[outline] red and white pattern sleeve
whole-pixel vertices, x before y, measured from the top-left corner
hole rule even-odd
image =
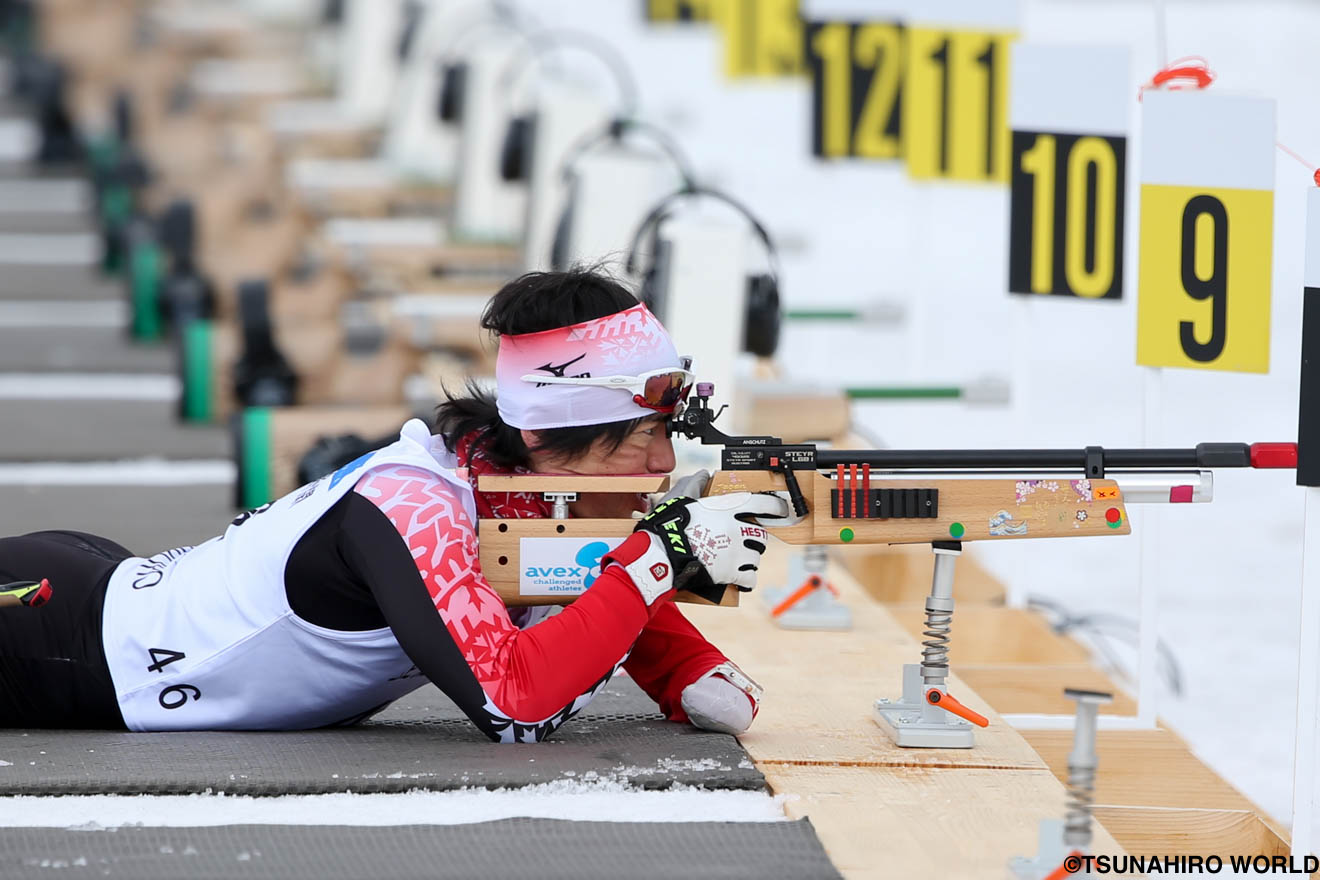
[[[484,695],[487,718],[473,718],[492,737],[507,742],[540,740],[582,708],[624,660],[650,617],[650,610],[620,567],[610,566],[580,598],[562,612],[525,631],[514,625],[501,598],[480,573],[476,528],[457,489],[422,468],[391,464],[373,470],[360,479],[354,490],[386,515],[407,547],[423,586],[466,665],[463,669],[421,669],[444,689],[435,676],[473,676]]]

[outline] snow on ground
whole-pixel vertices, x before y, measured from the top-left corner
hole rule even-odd
[[[747,821],[752,822],[784,821],[783,796],[773,797],[762,792],[710,790],[680,786],[661,791],[641,791],[616,781],[564,781],[507,790],[466,789],[448,792],[413,792],[401,794],[338,794],[276,797],[227,796],[223,795],[18,797],[0,798],[0,827],[69,827],[93,830],[131,825],[154,827],[189,827],[234,824],[360,825],[375,826],[416,824],[445,825],[475,823],[517,817],[623,822]]]

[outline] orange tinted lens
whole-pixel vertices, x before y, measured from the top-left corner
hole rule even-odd
[[[660,408],[672,408],[681,400],[686,389],[686,374],[682,372],[674,372],[666,374],[651,376],[646,380],[642,397],[648,406]]]

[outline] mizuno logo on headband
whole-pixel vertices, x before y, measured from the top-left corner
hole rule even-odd
[[[533,369],[537,371],[544,371],[557,378],[565,378],[565,371],[569,366],[582,360],[586,357],[586,352],[577,357],[562,364],[557,366],[548,363]],[[589,377],[590,372],[585,373],[575,374],[574,378]],[[545,387],[545,383],[538,383],[536,387]]]

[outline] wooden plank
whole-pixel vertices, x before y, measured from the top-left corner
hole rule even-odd
[[[1003,722],[989,705],[960,680],[955,663],[949,690],[960,700],[992,720],[989,728],[976,731],[976,746],[970,750],[900,749],[870,716],[875,698],[900,696],[902,664],[920,662],[920,647],[884,607],[870,599],[847,573],[835,565],[829,573],[854,619],[853,629],[844,632],[784,631],[771,621],[766,604],[753,594],[744,600],[744,608],[734,613],[694,607],[683,610],[710,640],[767,688],[756,723],[740,740],[760,767],[767,762],[837,764],[862,766],[981,767],[1042,769],[1044,764],[1019,733]],[[788,548],[773,545],[762,564],[762,584],[783,581]]]
[[[370,440],[397,433],[405,421],[413,416],[406,406],[382,407],[294,407],[273,410],[271,414],[270,468],[272,496],[279,497],[297,488],[300,484],[297,472],[300,460],[320,437],[353,433]]]
[[[585,494],[592,493],[641,493],[648,494],[667,491],[671,480],[667,475],[644,474],[624,475],[530,474],[484,474],[479,477],[478,489],[484,492],[576,492]]]
[[[453,193],[450,185],[400,181],[384,186],[337,186],[332,183],[299,186],[297,194],[309,218],[324,217],[381,217],[396,214],[445,213],[451,205]]]
[[[1193,754],[1179,737],[1164,728],[1150,731],[1101,730],[1097,736],[1098,772],[1095,801],[1100,804],[1133,807],[1164,807],[1246,811],[1259,812],[1252,803]],[[1067,777],[1067,756],[1072,744],[1072,731],[1023,731],[1023,735],[1061,781]]]
[[[860,546],[855,544],[839,548],[836,558],[876,601],[884,603],[921,603],[930,591],[935,557],[927,545],[872,545]],[[1006,592],[1003,584],[978,563],[973,551],[965,550],[956,565],[955,598],[960,608],[969,602],[1004,604]]]
[[[776,535],[786,542],[804,544],[891,543],[926,544],[936,541],[1016,540],[1129,534],[1130,526],[1117,482],[1110,480],[1017,480],[1010,477],[931,479],[910,478],[899,474],[872,474],[869,479],[871,491],[887,489],[937,490],[936,516],[918,516],[913,510],[890,518],[858,517],[857,510],[866,511],[863,476],[846,471],[841,502],[830,495],[840,484],[835,475],[808,470],[793,472],[810,504],[813,515],[800,524],[776,529]],[[712,495],[743,491],[784,491],[784,476],[769,471],[735,470],[716,472],[708,492]]]
[[[511,271],[518,265],[520,257],[518,247],[503,245],[451,243],[431,246],[393,245],[387,244],[342,246],[336,243],[325,243],[324,247],[328,258],[343,266],[382,266],[412,280],[412,286],[420,286],[430,279],[457,272],[504,270]]]
[[[583,562],[577,553],[595,539],[615,546],[633,532],[634,522],[628,519],[504,519],[486,518],[479,521],[479,552],[482,574],[508,606],[571,604],[586,588],[585,574],[594,567],[594,563]],[[575,592],[557,592],[551,595],[524,595],[522,587],[523,564],[526,560],[522,545],[523,539],[560,538],[569,545],[566,553],[553,559],[526,563],[554,567],[573,567],[575,571],[556,572],[561,584],[570,579]],[[726,587],[718,604],[719,608],[734,608],[739,605],[741,593],[736,589]],[[712,601],[686,591],[679,591],[674,601],[687,604],[714,606]],[[606,548],[599,546],[593,558],[597,561]]]
[[[789,443],[829,440],[846,434],[851,426],[851,401],[839,390],[806,390],[775,393],[773,386],[757,385],[752,388],[738,388],[733,409],[739,416],[738,432],[743,434],[776,436]]]
[[[1044,618],[1030,610],[972,604],[956,606],[953,616],[952,629],[951,661],[958,670],[962,665],[1013,664],[1077,664],[1090,662],[1088,652],[1079,644],[1052,631]],[[895,619],[914,637],[919,637],[924,626],[925,615],[923,605],[890,605]]]
[[[847,878],[937,878],[949,880],[1007,877],[1007,863],[1015,856],[1033,856],[1037,853],[1039,820],[1063,817],[1064,789],[1044,770],[934,769],[893,769],[866,772],[844,767],[769,765],[760,767],[775,794],[789,795],[784,807],[790,818],[809,817],[833,862]],[[1093,853],[1121,854],[1122,848],[1101,824],[1094,826]]]
[[[1288,842],[1271,828],[1257,815],[1251,811],[1179,808],[1098,807],[1095,812],[1096,817],[1128,852],[1136,855],[1203,856],[1214,854],[1226,860],[1230,855],[1255,856],[1288,856]]]
[[[399,404],[403,402],[405,377],[417,371],[420,355],[401,339],[389,338],[379,350],[367,355],[355,355],[347,350],[343,329],[337,321],[303,324],[276,323],[274,335],[277,347],[286,358],[299,380],[297,399],[299,405],[322,406],[332,405],[363,406],[378,404]],[[233,381],[234,367],[242,352],[241,332],[234,323],[213,324],[210,358],[213,420],[222,421],[239,408]]]
[[[962,678],[999,712],[1006,714],[1052,714],[1073,715],[1076,703],[1063,695],[1064,687],[1113,693],[1115,701],[1098,707],[1101,714],[1132,716],[1136,713],[1135,701],[1120,690],[1110,677],[1092,665],[1080,663],[1053,665],[973,665],[959,664],[958,669]]]

